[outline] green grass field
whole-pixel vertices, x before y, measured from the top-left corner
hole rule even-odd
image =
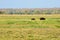
[[[54,14],[52,15],[0,15],[0,40],[60,40],[60,15],[56,14],[57,15]],[[40,20],[41,16],[42,17],[46,18],[46,20]],[[37,20],[31,20],[31,18],[35,18]]]
[[[60,15],[0,15],[0,28],[60,28]],[[40,20],[41,16],[42,17],[46,18],[46,20]],[[31,18],[35,18],[37,20],[31,20]]]

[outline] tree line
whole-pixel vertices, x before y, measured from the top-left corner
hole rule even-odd
[[[6,10],[2,9],[4,10],[0,10],[0,14],[22,14],[20,15],[25,14],[60,14],[60,9],[55,9],[49,10],[51,9],[44,10],[46,9],[41,9],[39,10],[35,9],[31,10],[33,9],[27,10],[23,9],[22,11],[22,9],[18,10],[19,9],[15,9],[11,10],[13,9]]]

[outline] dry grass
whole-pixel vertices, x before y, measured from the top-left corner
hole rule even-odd
[[[60,29],[47,28],[27,28],[29,29],[25,28],[20,28],[22,29],[18,28],[19,29],[15,28],[11,28],[13,29],[7,28],[0,28],[0,40],[60,40]]]
[[[52,14],[52,15],[0,15],[0,40],[60,40],[60,14],[59,15],[58,14],[55,15],[55,14]],[[47,20],[44,21],[39,20],[40,17],[45,17]],[[36,18],[36,20],[34,21],[31,20],[31,18]],[[46,26],[44,27],[44,26]],[[45,28],[45,27],[47,27]]]

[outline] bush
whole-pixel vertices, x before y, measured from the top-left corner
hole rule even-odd
[[[0,10],[0,14],[3,14],[2,10],[1,12]]]

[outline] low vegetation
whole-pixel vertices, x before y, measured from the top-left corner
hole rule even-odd
[[[60,40],[60,15],[56,14],[55,16],[55,14],[51,15],[7,15],[1,14],[0,17],[0,40]],[[42,18],[43,16],[44,20],[40,20],[40,18]],[[33,19],[33,20],[32,21],[32,19]]]
[[[0,31],[0,40],[60,40],[60,29],[55,29],[51,28],[47,29],[49,28],[41,28],[43,29],[37,28],[27,28],[29,29],[23,28],[17,28],[19,29],[15,28],[10,29],[12,28],[1,28]]]
[[[60,26],[60,15],[55,16],[57,15],[0,15],[0,28],[59,28]],[[41,17],[44,17],[44,20],[40,20]]]

